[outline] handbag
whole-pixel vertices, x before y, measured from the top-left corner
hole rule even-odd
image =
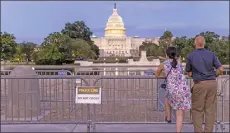
[[[161,88],[165,89],[166,87],[167,80],[168,76],[172,69],[172,68],[171,66],[170,70],[167,75],[165,80],[164,81],[161,85]]]

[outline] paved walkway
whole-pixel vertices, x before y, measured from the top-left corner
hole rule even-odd
[[[1,132],[86,132],[86,125],[65,124],[64,124],[20,124],[16,125],[1,125]],[[96,126],[96,131],[99,132],[175,132],[175,124],[100,124]],[[193,132],[193,126],[189,124],[185,124],[183,128],[183,132]],[[228,129],[225,130],[225,132],[229,132],[229,125],[224,126]],[[218,132],[222,131],[219,128]]]

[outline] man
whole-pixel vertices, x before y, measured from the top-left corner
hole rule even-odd
[[[217,100],[217,86],[216,77],[222,74],[223,74],[223,69],[221,64],[217,57],[213,52],[209,51],[204,48],[205,43],[205,39],[201,36],[197,36],[195,39],[195,47],[196,49],[187,56],[186,69],[188,73],[188,75],[192,77],[194,82],[194,86],[192,88],[192,111],[191,109],[192,114],[192,118],[195,132],[212,132],[215,121],[216,116]],[[203,131],[202,125],[204,117],[205,115],[205,127]],[[218,72],[215,72],[214,68],[216,68]]]

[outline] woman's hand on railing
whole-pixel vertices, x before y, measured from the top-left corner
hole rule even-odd
[[[165,78],[167,77],[163,74],[159,74],[161,75],[156,75],[157,78]]]

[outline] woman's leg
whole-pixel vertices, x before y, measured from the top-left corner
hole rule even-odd
[[[181,132],[183,124],[183,110],[180,109],[176,111],[176,132]]]
[[[168,101],[168,98],[165,98],[165,102],[166,114],[167,112],[166,116],[168,121],[172,120],[171,119],[171,107]]]

